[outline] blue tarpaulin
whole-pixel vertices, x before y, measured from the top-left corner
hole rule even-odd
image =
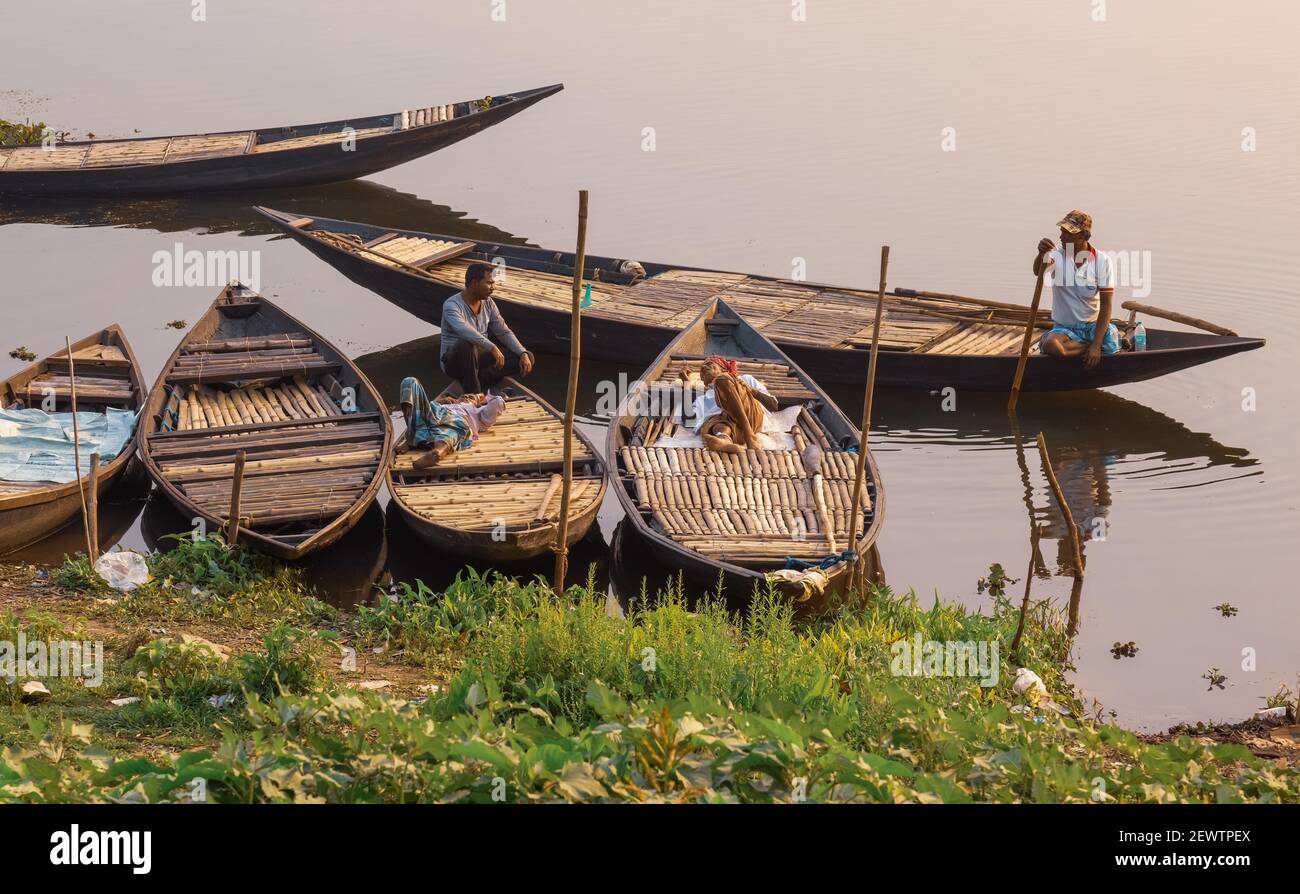
[[[0,480],[63,483],[76,480],[73,435],[73,413],[47,413],[38,409],[0,409]],[[76,413],[82,474],[88,474],[90,454],[98,453],[103,464],[118,456],[131,439],[136,421],[136,411],[108,407],[107,413],[81,412]]]

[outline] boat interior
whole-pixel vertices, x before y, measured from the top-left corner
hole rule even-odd
[[[296,330],[253,293],[237,293],[196,324],[165,375],[164,394],[148,434],[148,452],[165,479],[205,514],[223,519],[229,512],[237,449],[247,454],[240,503],[241,524],[254,532],[290,546],[306,541],[358,503],[383,465],[387,432],[384,408],[371,405],[366,389],[357,385],[342,359],[309,333]]]
[[[72,369],[76,373],[77,413],[103,412],[106,407],[133,410],[141,405],[145,395],[137,394],[133,381],[131,360],[113,330],[106,330],[72,345]],[[4,382],[0,387],[0,409],[38,408],[53,412],[70,412],[72,387],[70,366],[65,349]],[[25,492],[50,487],[48,482],[15,481],[0,479],[0,495]]]
[[[585,316],[678,329],[692,321],[712,300],[721,299],[740,313],[768,338],[785,343],[824,348],[870,349],[875,311],[875,293],[736,273],[645,265],[646,277],[622,273],[620,261],[589,257],[587,273],[591,280],[590,301]],[[513,246],[490,246],[413,233],[355,227],[301,217],[286,222],[379,265],[399,268],[457,289],[463,285],[466,266],[475,262],[498,263],[495,296],[510,301],[567,312],[572,300],[572,256]],[[880,339],[881,350],[920,353],[976,355],[1018,354],[1025,330],[1026,311],[978,304],[954,298],[937,299],[886,293]],[[1051,326],[1050,315],[1041,310],[1035,327],[1041,331]],[[1039,352],[1036,338],[1030,352]]]
[[[689,329],[651,371],[640,392],[628,404],[613,433],[620,483],[645,525],[701,556],[759,571],[783,567],[787,557],[813,562],[847,549],[857,457],[855,432],[845,419],[775,347],[721,304]],[[767,414],[777,431],[766,431],[762,448],[729,455],[704,448],[687,412],[703,385],[696,374],[702,360],[713,353],[737,360],[739,373],[754,375],[776,399],[778,410]],[[868,473],[858,502],[862,516],[856,529],[860,538],[871,525],[876,486]]]
[[[400,448],[392,463],[390,485],[394,494],[415,514],[435,524],[464,531],[480,531],[503,525],[509,533],[554,523],[558,517],[564,446],[563,421],[537,399],[511,382],[515,393],[506,398],[503,411],[490,428],[480,432],[470,447],[453,452],[435,466],[416,470],[412,462],[423,453]],[[579,513],[602,494],[603,468],[583,438],[573,438],[574,471],[570,499],[573,513]],[[444,395],[459,396],[459,392],[451,388]]]

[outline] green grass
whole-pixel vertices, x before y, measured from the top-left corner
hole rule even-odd
[[[1300,774],[1254,757],[1240,745],[1205,745],[1185,735],[1165,744],[1146,744],[1127,731],[1084,718],[1068,679],[1070,642],[1059,610],[1045,601],[1029,606],[1020,648],[1010,652],[1021,611],[1006,598],[1007,579],[994,568],[980,586],[988,601],[981,612],[878,588],[861,604],[841,606],[809,623],[797,623],[789,606],[768,593],[742,619],[714,601],[690,608],[675,587],[639,603],[630,618],[610,614],[604,593],[589,585],[556,595],[542,582],[468,574],[439,594],[416,582],[361,613],[355,626],[364,641],[403,649],[409,662],[457,667],[450,684],[432,698],[411,700],[332,686],[323,668],[333,650],[328,632],[273,624],[258,647],[224,661],[198,646],[138,636],[119,644],[105,688],[141,695],[141,702],[113,712],[91,706],[83,693],[57,692],[48,706],[17,709],[0,729],[0,801],[170,800],[339,802],[422,801],[949,801],[1300,801]],[[895,644],[919,634],[923,640],[997,642],[1000,661],[997,684],[987,687],[971,676],[910,676],[895,674]],[[1035,670],[1070,717],[1030,701],[1011,688],[1017,666]],[[180,577],[204,574],[192,555],[171,570]],[[131,747],[131,737],[161,741],[165,748]],[[248,586],[264,586],[267,572],[256,572]],[[233,558],[211,555],[218,569]],[[233,695],[222,708],[209,699]]]

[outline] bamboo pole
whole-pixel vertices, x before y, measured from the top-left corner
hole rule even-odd
[[[1076,578],[1082,579],[1084,573],[1084,566],[1082,556],[1082,548],[1078,530],[1071,511],[1066,501],[1049,459],[1045,436],[1040,432],[1037,437],[1037,444],[1043,467],[1052,493],[1063,515],[1067,527],[1074,560]]]
[[[234,548],[239,532],[242,489],[246,455],[245,451],[241,449],[236,452],[231,491],[230,506],[227,523],[226,539],[228,548]]]
[[[1017,405],[1024,372],[1026,367],[1045,279],[1047,271],[1047,266],[1043,263],[1039,270],[1029,313],[1008,405],[1008,411],[1014,412]]]
[[[1011,652],[1015,653],[1019,646],[1023,635],[1027,611],[1030,604],[1031,587],[1035,568],[1035,560],[1037,552],[1039,535],[1036,525],[1032,525],[1032,517],[1031,524],[1032,528],[1030,557],[1026,574],[1024,594],[1019,614],[1018,626],[1011,647]]]
[[[89,492],[86,517],[88,530],[89,559],[92,569],[99,556],[97,511],[98,513],[98,477],[100,462],[100,454],[96,452],[90,455],[88,488]]]
[[[872,341],[864,401],[859,448],[856,463],[854,485],[849,520],[848,549],[855,549],[857,542],[857,530],[860,513],[859,502],[863,490],[865,470],[869,446],[869,436],[879,348],[880,333],[890,249],[887,245],[881,248],[880,272],[873,328]],[[850,588],[860,575],[862,561],[860,556],[855,562],[850,572]],[[828,537],[833,536],[833,532],[828,532]]]
[[[69,337],[65,336],[65,344],[68,356],[69,370],[70,395],[74,434],[74,461],[78,491],[82,508],[83,524],[86,534],[87,556],[93,566],[94,559],[92,557],[95,551],[91,541],[89,517],[86,492],[82,479],[80,467],[79,436],[79,427],[77,417],[77,402],[75,368]]]
[[[1238,334],[1234,331],[1210,322],[1174,311],[1164,309],[1130,300],[1122,303],[1120,307],[1130,311],[1130,322],[1135,321],[1138,312],[1176,322],[1226,337],[1234,337]]]
[[[572,288],[570,365],[564,422],[563,477],[556,540],[553,547],[556,557],[554,580],[554,591],[562,592],[567,569],[567,540],[572,478],[573,432],[581,348],[581,295],[585,256],[588,203],[588,190],[579,190],[578,229]]]

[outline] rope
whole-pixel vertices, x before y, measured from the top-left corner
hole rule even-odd
[[[826,570],[841,562],[852,562],[858,558],[857,550],[847,549],[835,554],[831,554],[816,562],[805,561],[791,556],[786,556],[784,562],[784,568],[798,570],[815,568]]]

